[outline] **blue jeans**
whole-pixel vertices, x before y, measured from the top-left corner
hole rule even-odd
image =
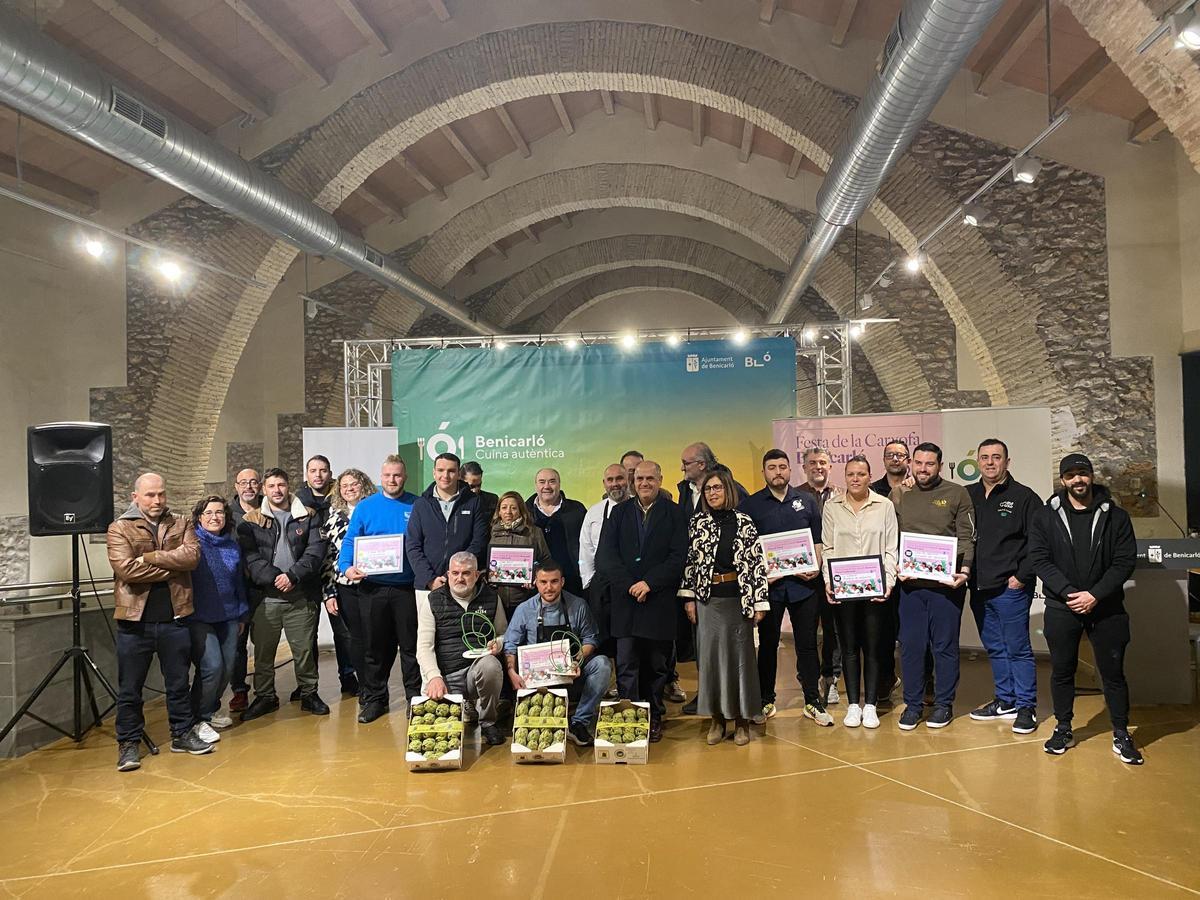
[[[1030,607],[1032,600],[1032,586],[1015,589],[1006,587],[972,591],[971,607],[982,642],[989,656],[995,685],[995,697],[1006,707],[1036,707],[1036,667],[1029,634]]]
[[[188,693],[188,676],[190,643],[188,627],[178,620],[165,623],[153,623],[117,620],[116,647],[118,667],[118,697],[116,711],[116,738],[121,743],[140,740],[144,732],[143,690],[152,660],[157,654],[164,685],[171,737],[180,737],[192,728],[194,720]]]
[[[191,638],[191,651],[195,672],[191,687],[191,700],[194,715],[197,721],[208,722],[220,707],[220,699],[229,683],[238,646],[238,620],[233,620],[217,623],[208,623],[189,620],[188,625]]]
[[[952,706],[959,678],[959,634],[966,589],[946,586],[924,581],[910,581],[899,585],[899,593],[901,661],[905,705],[921,709],[924,696],[926,647],[931,650],[934,658],[935,706]]]
[[[594,728],[600,703],[608,689],[612,671],[611,660],[606,656],[595,651],[582,663],[580,673],[574,680],[569,689],[569,695],[573,700],[578,694],[578,701],[571,719],[572,724],[580,722],[590,729]]]

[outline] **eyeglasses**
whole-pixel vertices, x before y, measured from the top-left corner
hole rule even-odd
[[[201,513],[201,518],[224,518],[225,514],[223,510],[217,510],[215,511],[205,511]]]
[[[685,459],[681,459],[682,466],[686,468],[687,466],[695,464],[701,464],[704,460],[697,459],[693,459],[689,460]]]
[[[706,485],[702,490],[706,493],[711,493],[724,492],[724,485],[717,483],[715,484]]]
[[[239,480],[234,483],[239,487],[256,486],[261,485],[261,481],[258,479],[250,479],[246,480]]]
[[[904,452],[891,452],[883,454],[886,459],[894,459],[899,460],[904,459],[908,459],[909,454]]]

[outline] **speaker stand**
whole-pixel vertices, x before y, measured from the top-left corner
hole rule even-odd
[[[72,535],[72,578],[71,587],[73,644],[67,648],[0,732],[0,744],[23,717],[27,716],[42,724],[79,743],[91,729],[100,725],[104,717],[116,706],[117,693],[93,660],[86,647],[81,644],[81,608],[79,543],[83,538],[79,535]],[[62,668],[70,662],[72,666],[73,684],[73,728],[69,731],[33,712],[31,708]],[[94,676],[113,701],[104,711],[100,711],[92,681]],[[144,730],[142,739],[152,755],[157,755],[160,749]],[[83,693],[86,693],[91,716],[88,722],[84,723]]]

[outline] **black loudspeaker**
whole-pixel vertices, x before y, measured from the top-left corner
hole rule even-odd
[[[113,520],[112,431],[109,425],[86,422],[62,422],[28,427],[28,476],[29,532],[34,536],[102,533]]]

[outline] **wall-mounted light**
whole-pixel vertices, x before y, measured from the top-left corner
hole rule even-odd
[[[316,318],[318,311],[318,307],[316,301],[308,297],[305,301],[305,315],[308,320],[312,320]]]
[[[183,270],[179,263],[171,259],[161,259],[156,265],[158,273],[166,280],[171,283],[176,283],[183,277]]]
[[[905,261],[904,266],[907,271],[914,274],[920,271],[927,259],[926,255],[923,251],[919,251],[908,257]]]
[[[968,203],[963,205],[962,214],[962,220],[964,224],[973,227],[985,227],[993,223],[989,210],[980,204],[974,203]]]
[[[1038,158],[1020,154],[1014,158],[1012,168],[1012,177],[1015,182],[1029,184],[1033,183],[1039,175],[1043,164]]]
[[[873,295],[869,292],[865,292],[860,299],[860,307],[865,310],[870,309],[873,305]]]
[[[100,259],[105,255],[106,249],[104,242],[95,237],[84,239],[83,246],[84,251],[91,257],[95,259]]]
[[[1167,22],[1176,47],[1194,51],[1200,49],[1200,20],[1194,9],[1188,9],[1168,17]]]

